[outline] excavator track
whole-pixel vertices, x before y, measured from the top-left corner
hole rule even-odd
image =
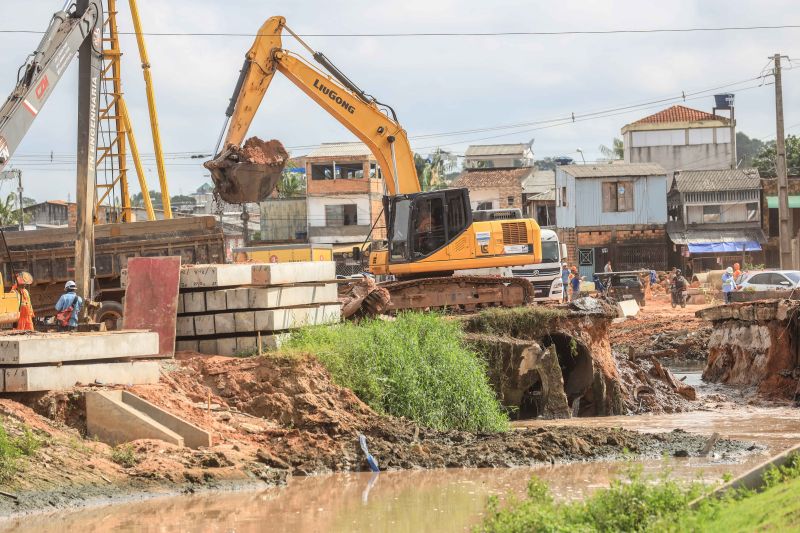
[[[534,297],[534,286],[526,279],[522,278],[479,276],[449,276],[380,283],[378,286],[389,291],[390,301],[384,312],[393,312],[412,309],[444,308],[462,312],[470,312],[480,308],[497,306],[508,307],[522,306],[532,302]]]

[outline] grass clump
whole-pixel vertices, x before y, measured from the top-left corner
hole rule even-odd
[[[465,329],[471,332],[498,335],[506,335],[521,339],[537,339],[548,333],[550,322],[567,314],[563,309],[551,308],[542,306],[538,307],[489,308],[466,320]]]
[[[39,438],[28,426],[23,426],[21,435],[14,437],[8,434],[4,425],[0,425],[0,482],[4,482],[10,480],[20,469],[20,459],[23,458],[33,456],[43,443],[43,439]]]
[[[695,531],[729,533],[741,531],[771,530],[780,531],[800,529],[800,461],[800,456],[794,456],[785,467],[769,469],[763,476],[764,483],[763,492],[740,490],[731,491],[721,498],[707,497],[693,508],[688,505],[707,490],[701,483],[680,484],[663,475],[659,478],[644,477],[640,467],[630,470],[626,478],[614,481],[609,488],[597,491],[583,501],[556,504],[543,482],[534,477],[529,484],[527,497],[523,499],[511,499],[502,509],[496,497],[490,498],[487,515],[475,531],[483,533],[510,533],[534,531],[553,532],[630,532]]]
[[[351,389],[361,399],[378,412],[409,418],[424,426],[436,429],[455,429],[473,431],[502,431],[508,428],[508,419],[488,382],[485,364],[479,356],[465,346],[462,329],[456,321],[446,320],[438,314],[406,312],[391,321],[365,320],[357,324],[348,322],[332,326],[309,327],[294,333],[281,349],[313,353],[328,370],[337,384]]]
[[[133,445],[129,443],[116,446],[112,449],[111,456],[112,461],[125,468],[130,468],[135,466],[139,463],[141,459],[135,452]]]

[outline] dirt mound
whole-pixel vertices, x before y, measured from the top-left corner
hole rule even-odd
[[[244,454],[254,454],[260,462],[299,475],[335,471],[367,470],[368,466],[358,445],[358,434],[366,435],[370,451],[384,468],[503,467],[554,461],[581,460],[619,456],[626,448],[634,453],[655,454],[670,450],[669,446],[685,447],[689,444],[617,429],[577,428],[528,428],[501,434],[478,434],[456,431],[436,431],[420,427],[411,421],[382,415],[369,408],[350,391],[334,384],[325,368],[312,357],[289,357],[275,356],[243,359],[194,355],[182,361],[180,367],[164,374],[161,384],[134,387],[135,392],[215,432],[215,448],[233,445]]]
[[[244,144],[238,152],[241,161],[244,161],[257,164],[276,165],[282,165],[289,159],[289,154],[279,140],[274,140],[266,141],[254,136],[246,140]]]

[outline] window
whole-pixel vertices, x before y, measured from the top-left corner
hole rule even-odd
[[[746,221],[757,221],[758,219],[759,204],[756,202],[746,203]]]
[[[446,195],[448,211],[447,209],[448,235],[451,240],[466,228],[467,222],[466,201],[461,193],[457,192],[448,192]]]
[[[515,200],[514,196],[508,196],[507,199],[507,204],[509,207],[514,206],[514,202]]]
[[[413,257],[424,257],[431,254],[446,243],[445,224],[444,194],[430,197],[419,198],[413,202],[415,207],[413,224],[414,238]]]
[[[407,259],[409,220],[411,205],[411,200],[404,199],[394,202],[391,225],[391,247],[390,252],[392,260],[402,260]]]
[[[312,180],[319,180],[334,179],[333,172],[333,167],[329,165],[311,164],[311,176]]]
[[[567,188],[568,187],[565,186],[561,187],[561,206],[563,207],[567,207]]]
[[[721,205],[704,205],[703,208],[703,223],[713,223],[720,222],[721,212]]]
[[[616,181],[612,182],[602,182],[602,190],[603,212],[626,212],[634,210],[634,189],[632,181]]]
[[[382,177],[380,168],[377,163],[370,163],[369,177],[372,178],[376,178],[380,179]]]
[[[479,210],[488,210],[493,209],[493,202],[489,201],[485,201],[483,202],[479,202],[476,209]]]
[[[342,226],[357,225],[357,208],[356,204],[343,204],[339,205],[325,205],[326,223],[327,226]]]
[[[748,284],[764,285],[769,284],[770,278],[770,274],[766,273],[758,274],[753,276],[747,280]]]

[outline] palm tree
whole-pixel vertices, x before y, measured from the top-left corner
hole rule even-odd
[[[301,196],[305,193],[306,185],[301,174],[293,172],[284,172],[282,177],[277,187],[279,196],[281,198],[289,198]]]
[[[452,172],[455,168],[457,159],[450,153],[437,148],[428,158],[425,162],[420,179],[421,185],[423,190],[436,190],[446,188],[444,177],[448,172]]]
[[[608,146],[602,145],[599,146],[599,150],[604,157],[608,159],[616,160],[620,160],[624,158],[624,144],[622,140],[618,138],[614,138],[612,142],[612,146],[610,149]]]
[[[0,226],[7,226],[14,225],[19,223],[19,213],[17,205],[17,197],[14,193],[10,193],[6,198],[5,201],[0,201]]]

